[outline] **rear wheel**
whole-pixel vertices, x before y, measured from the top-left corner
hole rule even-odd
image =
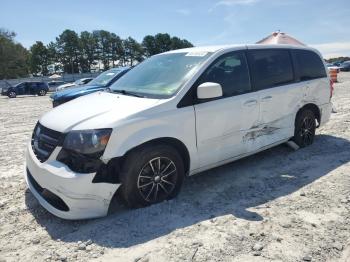
[[[16,92],[15,91],[11,91],[8,93],[8,97],[11,98],[15,98],[16,96]]]
[[[175,197],[178,193],[182,184],[184,176],[184,165],[181,157],[175,149],[166,145],[155,145],[153,146],[146,146],[136,150],[128,155],[123,165],[120,177],[122,185],[121,184],[120,192],[127,205],[131,207],[142,207],[161,202]]]
[[[47,90],[41,89],[38,93],[39,96],[45,96],[47,92],[45,91]]]
[[[300,147],[304,147],[308,146],[312,144],[314,139],[316,127],[316,120],[314,112],[308,109],[306,109],[297,114],[296,120],[295,123],[295,130],[293,139],[296,144]]]

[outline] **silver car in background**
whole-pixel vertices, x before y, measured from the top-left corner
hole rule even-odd
[[[64,84],[57,87],[56,90],[56,91],[60,91],[64,89],[71,88],[78,86],[84,85],[90,82],[93,78],[81,78],[81,79],[74,81],[76,82],[68,83]]]

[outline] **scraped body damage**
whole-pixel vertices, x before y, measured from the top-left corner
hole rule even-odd
[[[294,130],[294,120],[296,114],[292,113],[287,115],[270,122],[251,127],[248,131],[247,129],[246,132],[242,139],[242,141],[245,145],[247,152],[254,151],[273,143],[287,139],[293,136]]]
[[[253,130],[247,132],[245,136],[243,138],[243,142],[245,142],[249,140],[255,140],[261,136],[270,135],[274,133],[275,131],[281,129],[277,127],[267,126],[262,127],[264,128],[258,128],[260,129],[253,128]]]
[[[76,219],[91,218],[105,216],[108,211],[110,202],[114,194],[120,185],[121,184],[99,183],[91,183],[96,173],[81,174],[71,171],[67,166],[60,162],[54,160],[50,160],[44,163],[39,162],[36,158],[33,152],[30,144],[27,145],[26,160],[27,168],[25,171],[25,177],[28,187],[41,204],[51,213],[62,218],[69,219]],[[62,199],[64,203],[68,206],[69,210],[65,211],[59,209],[47,202],[34,185],[31,179],[33,179],[43,188],[48,190]],[[28,179],[30,175],[32,178]]]

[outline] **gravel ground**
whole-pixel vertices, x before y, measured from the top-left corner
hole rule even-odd
[[[335,95],[333,99],[336,111],[327,125],[318,130],[314,144],[307,148],[295,151],[284,145],[279,146],[239,161],[191,177],[186,180],[182,191],[177,199],[142,209],[130,210],[114,204],[109,216],[99,219],[80,221],[65,221],[52,215],[42,208],[26,187],[22,173],[24,169],[24,149],[38,118],[51,107],[48,97],[21,97],[14,99],[0,98],[0,261],[49,261],[53,260],[72,261],[268,261],[350,261],[350,73],[341,73],[339,77],[340,82],[335,85]]]

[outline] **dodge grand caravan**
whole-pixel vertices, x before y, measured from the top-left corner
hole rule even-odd
[[[92,218],[106,215],[111,199],[117,191],[129,207],[142,207],[175,197],[178,193],[185,176],[194,174],[241,158],[291,140],[301,147],[313,144],[316,128],[328,121],[331,110],[332,84],[329,79],[324,63],[318,51],[305,47],[285,45],[243,45],[239,46],[203,47],[178,50],[156,55],[144,61],[113,84],[108,92],[99,92],[76,99],[52,110],[41,117],[33,132],[32,138],[27,147],[25,177],[30,190],[46,209],[57,216],[68,219]]]

